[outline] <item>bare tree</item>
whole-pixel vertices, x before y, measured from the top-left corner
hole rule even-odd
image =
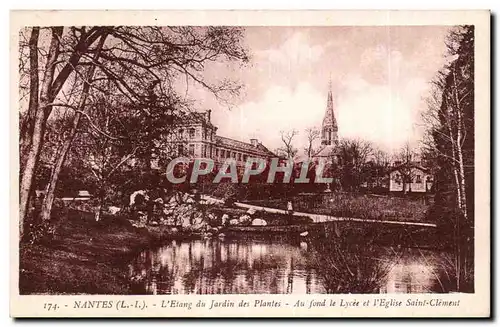
[[[474,151],[475,145],[474,110],[474,26],[460,26],[451,30],[446,42],[450,62],[441,69],[433,81],[433,89],[428,100],[428,110],[424,116],[428,129],[428,133],[425,144],[427,157],[432,158],[434,162],[436,177],[436,196],[432,209],[435,215],[440,217],[452,232],[455,249],[455,258],[454,263],[457,276],[456,285],[457,290],[473,290],[473,270],[474,254],[473,247],[474,229]]]
[[[51,176],[46,188],[45,196],[43,200],[40,216],[42,220],[46,220],[50,219],[52,207],[55,196],[55,191],[59,176],[74,138],[80,125],[81,116],[85,113],[87,97],[88,97],[90,89],[90,84],[93,78],[96,66],[91,64],[87,69],[79,101],[74,113],[71,128],[55,160],[55,163],[51,172]],[[95,53],[93,59],[94,62],[98,60],[107,34],[103,34],[101,37]]]
[[[396,168],[401,175],[403,190],[404,195],[412,192],[411,188],[412,182],[415,177],[415,161],[417,157],[417,153],[410,144],[409,142],[406,142],[404,146],[395,154],[395,158]]]
[[[90,47],[104,32],[104,28],[93,28],[89,30],[82,29],[75,45],[74,50],[69,57],[62,60],[61,55],[62,51],[61,43],[63,35],[63,27],[50,27],[50,41],[47,51],[41,86],[39,82],[39,74],[37,69],[39,45],[40,28],[34,27],[31,32],[29,53],[30,57],[30,81],[30,102],[27,115],[23,124],[25,131],[21,134],[20,145],[22,168],[20,174],[20,213],[19,225],[22,236],[24,229],[24,222],[27,211],[35,174],[37,169],[44,136],[48,119],[55,105],[53,102],[61,90],[66,81],[83,55]]]
[[[320,139],[320,131],[316,128],[312,127],[314,128],[307,128],[306,130],[307,142],[307,146],[304,150],[306,155],[310,159],[319,153],[320,149],[316,147],[315,148],[315,144],[316,140]]]
[[[149,91],[144,87],[154,81],[160,81],[156,93],[161,94],[172,94],[174,80],[184,77],[187,85],[192,82],[197,83],[208,89],[218,99],[222,101],[239,92],[240,85],[230,80],[212,81],[208,82],[202,74],[207,63],[221,60],[243,62],[248,60],[245,49],[241,45],[242,29],[229,27],[110,27],[54,27],[43,29],[49,31],[50,44],[44,49],[45,43],[39,44],[40,28],[32,28],[28,49],[30,66],[29,107],[21,122],[22,132],[20,142],[21,159],[20,186],[20,230],[22,234],[34,177],[38,166],[48,119],[54,108],[65,108],[81,114],[87,118],[78,103],[85,105],[85,93],[100,92],[102,80],[115,84],[116,90],[132,104],[143,109],[147,113],[146,105],[149,100]],[[42,82],[39,90],[37,63],[44,59],[46,68],[42,71]],[[76,91],[68,97],[65,91],[73,88],[66,82],[71,75],[75,78]],[[54,170],[53,182],[57,182],[57,171]],[[101,46],[95,44],[99,39],[105,43]],[[20,70],[26,71],[26,64],[21,64]],[[38,53],[44,53],[44,58],[38,58]],[[61,158],[56,166],[65,161]],[[50,217],[49,211],[44,217]],[[46,210],[51,206],[47,203]]]
[[[278,148],[277,150],[279,154],[284,156],[288,159],[289,159],[293,160],[295,157],[298,151],[298,149],[293,146],[293,139],[298,135],[298,131],[294,130],[289,130],[291,131],[282,131],[280,132],[281,138],[283,144],[282,147]]]
[[[391,159],[388,153],[380,149],[373,150],[373,167],[374,171],[372,172],[375,180],[375,185],[378,187],[382,187],[382,182],[384,178],[389,172],[390,165],[391,163]]]

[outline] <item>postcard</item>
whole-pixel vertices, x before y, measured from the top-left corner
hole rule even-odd
[[[490,16],[489,10],[461,11],[61,11],[11,11],[11,210],[10,313],[12,317],[490,317]]]

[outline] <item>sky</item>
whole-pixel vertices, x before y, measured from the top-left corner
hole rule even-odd
[[[407,142],[417,144],[422,135],[421,113],[426,107],[425,98],[429,95],[430,82],[437,72],[445,63],[445,38],[449,30],[448,26],[419,26],[337,27],[246,27],[244,42],[250,53],[250,63],[243,67],[225,64],[219,64],[207,68],[206,74],[220,78],[233,78],[244,85],[244,90],[238,98],[231,99],[231,107],[219,102],[201,89],[196,88],[189,94],[196,102],[197,110],[212,109],[212,121],[218,128],[217,134],[247,142],[251,138],[257,138],[272,151],[281,145],[280,132],[296,129],[299,133],[293,145],[302,150],[306,144],[305,128],[320,127],[325,111],[330,80],[334,103],[334,109],[338,124],[340,138],[356,138],[368,141],[388,152],[396,151]]]

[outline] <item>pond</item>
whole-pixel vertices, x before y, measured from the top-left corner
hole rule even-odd
[[[369,247],[364,245],[340,247],[336,245],[327,247],[323,246],[320,240],[314,241],[280,239],[218,239],[179,241],[173,241],[160,247],[143,251],[129,266],[129,276],[137,286],[137,294],[263,294],[354,293],[415,293],[444,292],[450,289],[449,267],[451,260],[447,254],[416,249],[401,249],[389,247]]]

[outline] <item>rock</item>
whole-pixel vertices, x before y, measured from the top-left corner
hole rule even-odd
[[[190,219],[190,217],[188,216],[182,216],[181,218],[180,216],[181,225],[183,228],[191,226]]]
[[[115,206],[111,206],[108,208],[108,212],[113,215],[114,215],[120,211],[122,209],[120,208]]]
[[[252,215],[256,213],[256,209],[254,208],[249,208],[247,212],[249,215]]]
[[[267,224],[268,223],[264,220],[259,218],[252,220],[252,226],[266,226]]]
[[[222,219],[221,217],[222,223],[222,225],[226,225],[226,224],[229,220],[229,216],[227,214],[223,214]]]
[[[141,195],[143,196],[145,201],[149,200],[149,198],[146,193],[147,192],[143,190],[139,190],[134,192],[130,195],[130,201],[129,205],[131,206],[135,204],[136,197],[137,195]]]
[[[219,234],[218,235],[219,238],[224,238],[225,236],[225,234],[223,233],[221,233]]]
[[[165,203],[164,202],[162,198],[158,198],[154,200],[154,203],[161,204]]]
[[[176,225],[176,222],[174,217],[168,217],[168,218],[164,220],[164,225]]]
[[[239,220],[237,219],[231,219],[229,222],[230,225],[234,226],[239,225]]]
[[[185,203],[189,203],[190,204],[195,202],[194,199],[190,198],[188,198],[185,202]]]
[[[198,224],[193,224],[192,226],[192,230],[195,231],[201,231],[206,229],[206,223],[204,222],[202,222]]]
[[[300,236],[304,237],[308,235],[308,231],[307,231],[300,233]]]
[[[158,222],[157,221],[154,221],[150,222],[150,225],[155,226],[159,225],[158,224]]]
[[[242,215],[239,219],[240,224],[243,224],[250,223],[251,219],[251,217],[247,215]]]
[[[203,214],[200,212],[196,212],[194,215],[193,224],[195,225],[200,224],[204,222],[203,218]]]

